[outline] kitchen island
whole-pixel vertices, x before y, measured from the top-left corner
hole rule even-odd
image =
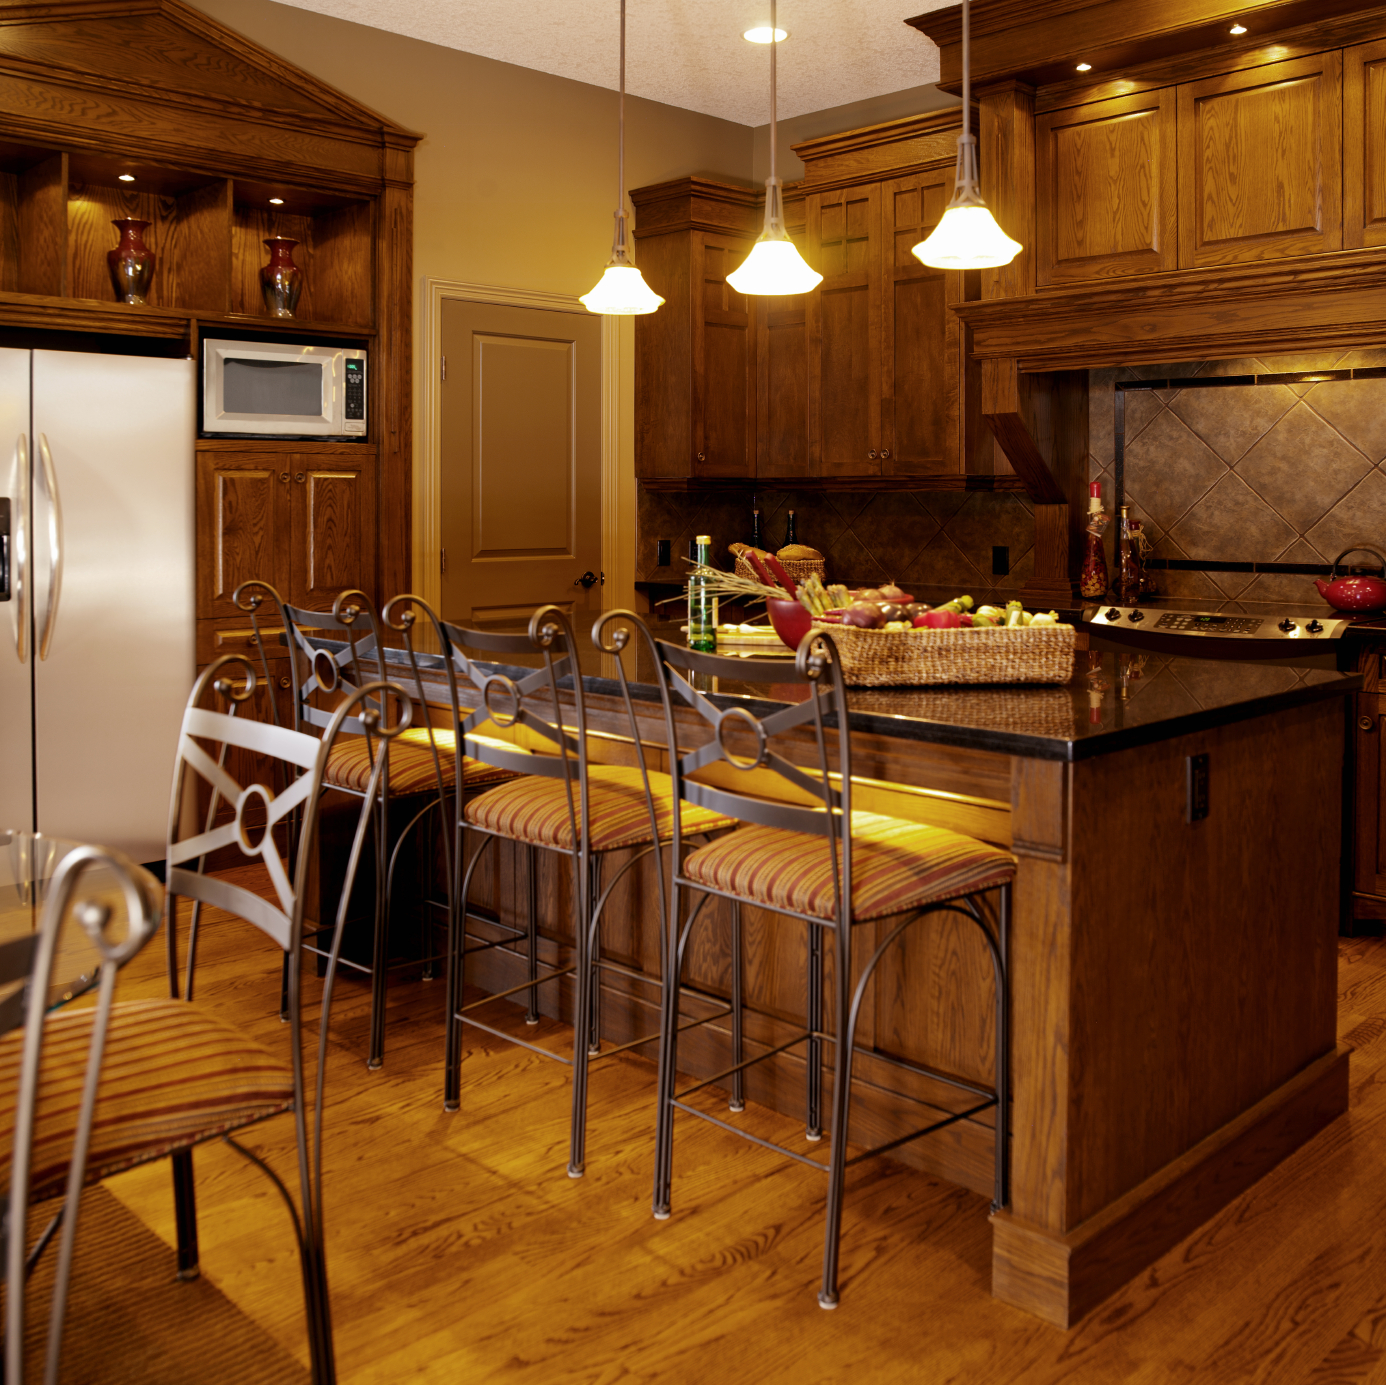
[[[1061,1325],[1069,1326],[1347,1108],[1348,1052],[1335,1046],[1335,983],[1345,697],[1361,680],[1336,671],[1096,651],[1080,652],[1068,686],[862,689],[851,694],[857,806],[956,828],[1011,848],[1019,860],[1010,948],[1012,991],[1013,1168],[1010,1206],[993,1217],[993,1294]],[[979,944],[944,916],[878,970],[875,1017],[860,1035],[866,1046],[985,1081],[993,1068],[989,969]],[[747,995],[761,1013],[747,1029],[748,1044],[772,1046],[800,1011],[801,931],[745,908]],[[865,1057],[852,1137],[874,1142],[912,1127],[906,1096],[947,1107],[949,1098]],[[604,951],[654,975],[659,941],[649,871],[635,870],[614,893],[602,934]],[[990,1136],[981,1119],[963,1121],[898,1152],[915,1165],[980,1191],[989,1186]],[[631,733],[610,657],[586,648],[580,661],[597,758],[629,763]],[[655,1031],[658,993],[616,978],[603,987],[603,1035],[622,1042]],[[687,980],[723,995],[730,971],[725,918],[715,912],[690,945]],[[525,897],[521,859],[503,853],[479,872],[473,900],[516,923]],[[757,1068],[748,1095],[792,1114],[801,1096],[800,1066],[788,1055]],[[550,863],[541,877],[540,908],[551,956],[562,952],[571,903],[564,875]],[[665,762],[663,717],[647,670],[633,669],[640,738],[655,765]],[[725,1067],[729,1036],[714,1023],[692,1033],[679,1052],[690,1073]],[[523,980],[521,959],[501,946],[469,963],[468,982],[495,991]],[[751,689],[724,680],[706,690],[716,703],[745,704]],[[550,986],[544,1009],[571,1019],[571,997]],[[692,715],[678,720],[686,749],[708,733]],[[797,692],[789,683],[772,691],[788,702]]]

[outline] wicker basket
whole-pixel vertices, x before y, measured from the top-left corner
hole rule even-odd
[[[814,626],[832,634],[842,660],[845,683],[854,686],[892,686],[946,684],[1064,684],[1072,678],[1076,630],[1068,625],[1011,628],[878,630],[816,622]]]
[[[791,580],[797,584],[802,582],[812,575],[816,575],[821,580],[825,580],[826,570],[825,560],[821,558],[812,560],[779,559],[780,563]],[[759,580],[759,575],[743,555],[738,555],[735,564],[736,575],[753,580]]]

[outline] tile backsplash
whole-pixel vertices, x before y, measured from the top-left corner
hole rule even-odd
[[[1386,379],[1125,393],[1125,492],[1131,515],[1140,519],[1158,559],[1324,564],[1358,541],[1386,551]],[[1386,349],[1090,371],[1090,477],[1101,481],[1108,506],[1113,502],[1113,384],[1118,380],[1281,373],[1386,365]],[[1310,577],[1290,575],[1158,570],[1154,575],[1161,595],[1193,598],[1298,601],[1315,599]]]
[[[773,550],[783,546],[788,510],[795,510],[797,540],[825,554],[829,581],[872,586],[891,579],[903,585],[958,587],[958,591],[1020,589],[1033,569],[1034,522],[1029,502],[1020,492],[908,491],[835,491],[774,489],[769,485],[754,496],[761,513],[763,543]],[[683,582],[690,540],[703,532],[712,535],[714,561],[730,568],[729,543],[751,540],[753,498],[747,489],[682,492],[653,492],[639,488],[637,572],[638,580]],[[996,545],[1008,548],[1010,573],[993,576],[993,549]],[[671,564],[657,566],[657,541],[671,539]]]

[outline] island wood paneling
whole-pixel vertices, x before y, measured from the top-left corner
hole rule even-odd
[[[1334,51],[1181,85],[1178,90],[1180,266],[1188,268],[1335,251],[1343,244],[1341,53]]]
[[[1039,285],[1090,279],[1107,279],[1176,268],[1177,260],[1177,193],[1174,89],[1168,88],[1036,116],[1036,272]]]
[[[1386,40],[1347,48],[1343,54],[1343,156],[1344,246],[1351,247],[1386,245]]]

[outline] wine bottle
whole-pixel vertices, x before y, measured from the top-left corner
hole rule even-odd
[[[687,644],[690,649],[715,653],[717,617],[715,598],[706,589],[707,579],[695,571],[690,575],[688,585],[688,617]],[[711,535],[698,535],[695,540],[694,559],[697,564],[707,566],[711,564]]]
[[[1130,520],[1128,506],[1121,506],[1120,511],[1118,538],[1118,569],[1115,593],[1122,604],[1135,605],[1139,601],[1142,573],[1142,565],[1138,538],[1139,522]]]
[[[794,509],[789,509],[788,514],[785,536],[783,546],[789,546],[798,542],[796,529],[796,519]]]
[[[759,550],[763,548],[761,521],[761,511],[757,505],[753,510],[753,515],[751,539],[751,546]]]

